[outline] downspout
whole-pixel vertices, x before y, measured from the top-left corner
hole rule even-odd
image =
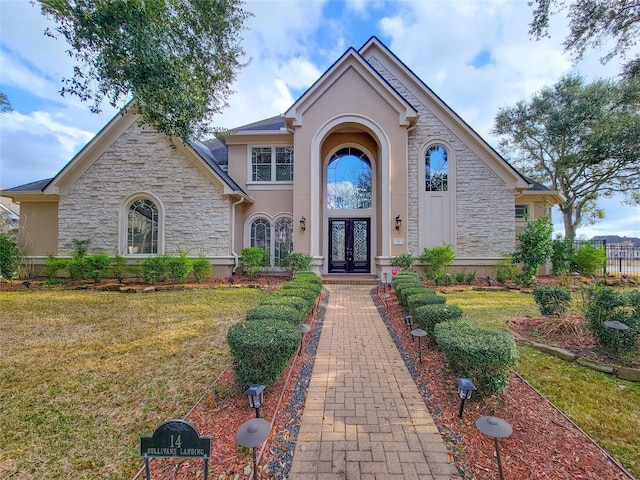
[[[235,250],[235,228],[236,206],[244,202],[246,197],[241,196],[240,200],[232,204],[231,229],[231,236],[232,254],[234,258],[234,266],[232,270],[232,274],[235,274],[235,272],[239,266],[239,256]]]

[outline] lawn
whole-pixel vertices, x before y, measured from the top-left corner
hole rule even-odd
[[[0,436],[3,440],[0,452],[0,478],[23,479],[131,479],[143,462],[139,454],[139,434],[152,432],[163,420],[184,416],[231,360],[225,338],[228,327],[243,318],[245,312],[267,294],[257,288],[226,288],[156,292],[149,294],[123,294],[107,292],[55,290],[26,290],[18,292],[0,292]]]
[[[637,477],[640,478],[640,443],[638,439],[640,428],[640,385],[622,380],[560,360],[527,347],[520,346],[517,370],[520,374]],[[517,292],[467,291],[460,293],[447,294],[447,302],[461,307],[467,317],[485,326],[503,330],[507,328],[506,319],[515,316],[541,316],[531,295]]]

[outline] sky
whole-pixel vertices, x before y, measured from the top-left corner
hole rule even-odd
[[[576,72],[590,80],[617,76],[620,66],[618,59],[603,65],[598,60],[606,51],[590,52],[576,65],[560,45],[567,31],[566,20],[562,14],[553,17],[549,39],[534,42],[528,34],[532,11],[527,0],[425,0],[403,1],[362,0],[289,0],[271,1],[247,1],[244,8],[254,15],[248,20],[242,43],[249,65],[242,70],[232,88],[235,92],[229,99],[229,105],[215,120],[215,127],[232,128],[283,113],[308,87],[350,47],[359,48],[372,36],[376,36],[492,146],[498,146],[498,139],[491,135],[494,119],[499,109],[527,99],[545,86],[552,85],[568,72]],[[45,29],[55,25],[27,0],[0,0],[0,88],[9,98],[14,110],[0,116],[0,186],[8,188],[54,176],[117,112],[106,103],[99,115],[90,113],[88,105],[71,96],[60,97],[61,79],[72,77],[74,62],[66,52],[68,47],[64,41],[44,36]],[[611,234],[640,237],[640,207],[623,206],[620,197],[599,202],[606,212],[606,219],[577,230],[580,237]],[[554,212],[556,231],[563,231],[559,214]]]

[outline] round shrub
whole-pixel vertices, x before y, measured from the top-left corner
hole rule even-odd
[[[445,304],[447,299],[444,296],[433,293],[419,293],[417,294],[407,296],[406,304],[408,309],[412,314],[420,307],[428,305]]]
[[[236,324],[229,328],[227,337],[234,363],[237,386],[240,390],[244,390],[253,384],[270,385],[281,378],[290,360],[294,356],[301,339],[301,334],[296,327],[287,322],[275,320],[258,320],[250,322]]]
[[[316,283],[322,286],[322,280],[319,276],[312,272],[300,271],[293,274],[293,280],[299,280],[310,283]]]
[[[413,295],[420,294],[426,294],[437,295],[437,292],[435,290],[428,288],[421,284],[420,286],[416,286],[404,288],[403,287],[398,295],[397,293],[399,303],[404,306],[407,306],[407,301],[408,297]]]
[[[558,316],[564,314],[570,305],[571,301],[571,294],[566,288],[559,286],[542,286],[534,289],[533,294],[534,299],[539,308],[542,315],[547,316]]]
[[[302,313],[293,307],[284,305],[259,305],[248,310],[245,317],[247,321],[266,320],[275,320],[284,321],[297,327],[303,321],[303,317]]]
[[[311,312],[312,306],[309,306],[309,302],[303,298],[294,296],[279,296],[272,294],[260,302],[260,305],[265,305],[288,306],[292,307],[299,311],[304,317]]]
[[[403,289],[409,288],[424,287],[424,285],[418,280],[411,279],[398,283],[394,285],[394,289],[399,299],[400,299],[401,293]]]
[[[301,288],[293,288],[289,289],[281,289],[270,295],[275,296],[290,296],[299,297],[304,299],[313,307],[317,298],[317,294],[309,290]]]
[[[392,283],[394,287],[398,284],[401,283],[408,281],[420,282],[420,278],[419,277],[416,273],[412,272],[406,272],[404,273],[402,272],[398,274],[393,278],[391,283]]]
[[[312,283],[300,280],[293,280],[295,281],[288,282],[282,285],[281,290],[299,289],[303,289],[308,290],[312,292],[317,296],[321,293],[322,289],[322,284]]]
[[[435,326],[439,323],[453,321],[461,319],[463,315],[462,311],[458,306],[442,304],[431,304],[418,307],[413,313],[414,321],[418,324],[420,328],[426,331],[429,336],[433,336]]]
[[[588,293],[588,301],[585,316],[587,320],[587,326],[594,334],[601,344],[619,352],[632,351],[637,346],[637,339],[640,334],[640,309],[636,302],[640,302],[640,297],[636,294],[624,294],[611,287],[594,287]],[[618,321],[628,326],[628,330],[616,330],[605,325],[605,321]]]
[[[504,389],[508,381],[508,369],[516,364],[516,347],[514,339],[509,334],[479,327],[469,321],[442,322],[435,326],[434,333],[437,344],[443,352],[452,371],[460,376],[471,378],[477,388],[480,395],[490,395]]]

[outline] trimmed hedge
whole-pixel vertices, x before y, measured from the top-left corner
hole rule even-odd
[[[315,304],[317,297],[315,293],[309,290],[299,288],[297,289],[282,289],[275,292],[270,295],[272,297],[296,297],[303,298],[307,302],[309,311],[309,313]]]
[[[274,320],[257,320],[231,326],[228,331],[227,339],[234,362],[237,387],[243,391],[253,384],[262,384],[267,386],[279,380],[283,375],[290,360],[295,354],[301,339],[301,334],[298,328],[284,321]]]
[[[509,334],[479,327],[469,321],[459,321],[457,322],[444,322],[435,326],[434,333],[437,344],[443,352],[452,371],[460,376],[471,378],[478,390],[479,394],[485,396],[502,391],[506,386],[508,381],[507,370],[516,364],[516,347],[514,339]]]
[[[402,306],[407,306],[406,301],[409,296],[419,294],[423,294],[427,293],[427,287],[421,285],[417,285],[401,289],[395,292],[398,300],[398,303]]]
[[[408,295],[406,301],[407,307],[411,314],[413,315],[418,308],[424,306],[428,305],[445,304],[447,299],[443,296],[432,293],[417,293],[419,294]]]
[[[434,335],[434,327],[439,323],[459,320],[463,317],[463,312],[458,306],[441,304],[431,304],[418,307],[412,314],[414,318],[414,322],[419,325],[421,329],[425,330],[430,337]]]
[[[405,272],[400,272],[393,277],[392,282],[395,285],[396,282],[399,281],[406,279],[413,279],[420,280],[420,279],[419,275],[415,272],[403,271]]]
[[[314,283],[322,285],[322,280],[319,276],[312,272],[298,271],[293,276],[293,281],[298,280],[303,281],[309,283]]]
[[[413,288],[418,288],[422,287],[426,288],[423,284],[418,281],[414,280],[408,280],[408,281],[396,284],[394,287],[394,289],[399,301],[403,300],[401,296],[404,289]]]
[[[545,316],[559,316],[565,313],[568,309],[571,303],[571,294],[566,288],[559,286],[553,286],[550,285],[533,288],[533,297],[540,310],[541,314]]]
[[[292,296],[280,296],[270,295],[259,303],[262,305],[267,305],[286,306],[291,307],[299,311],[304,317],[310,313],[311,309],[307,301],[303,298]]]
[[[282,285],[281,290],[302,289],[308,290],[312,292],[317,296],[321,293],[322,289],[322,285],[301,280],[293,280],[295,281],[288,282]]]
[[[259,305],[248,310],[246,314],[246,321],[267,320],[274,320],[285,321],[295,326],[301,324],[304,318],[301,312],[294,307],[283,305]]]

